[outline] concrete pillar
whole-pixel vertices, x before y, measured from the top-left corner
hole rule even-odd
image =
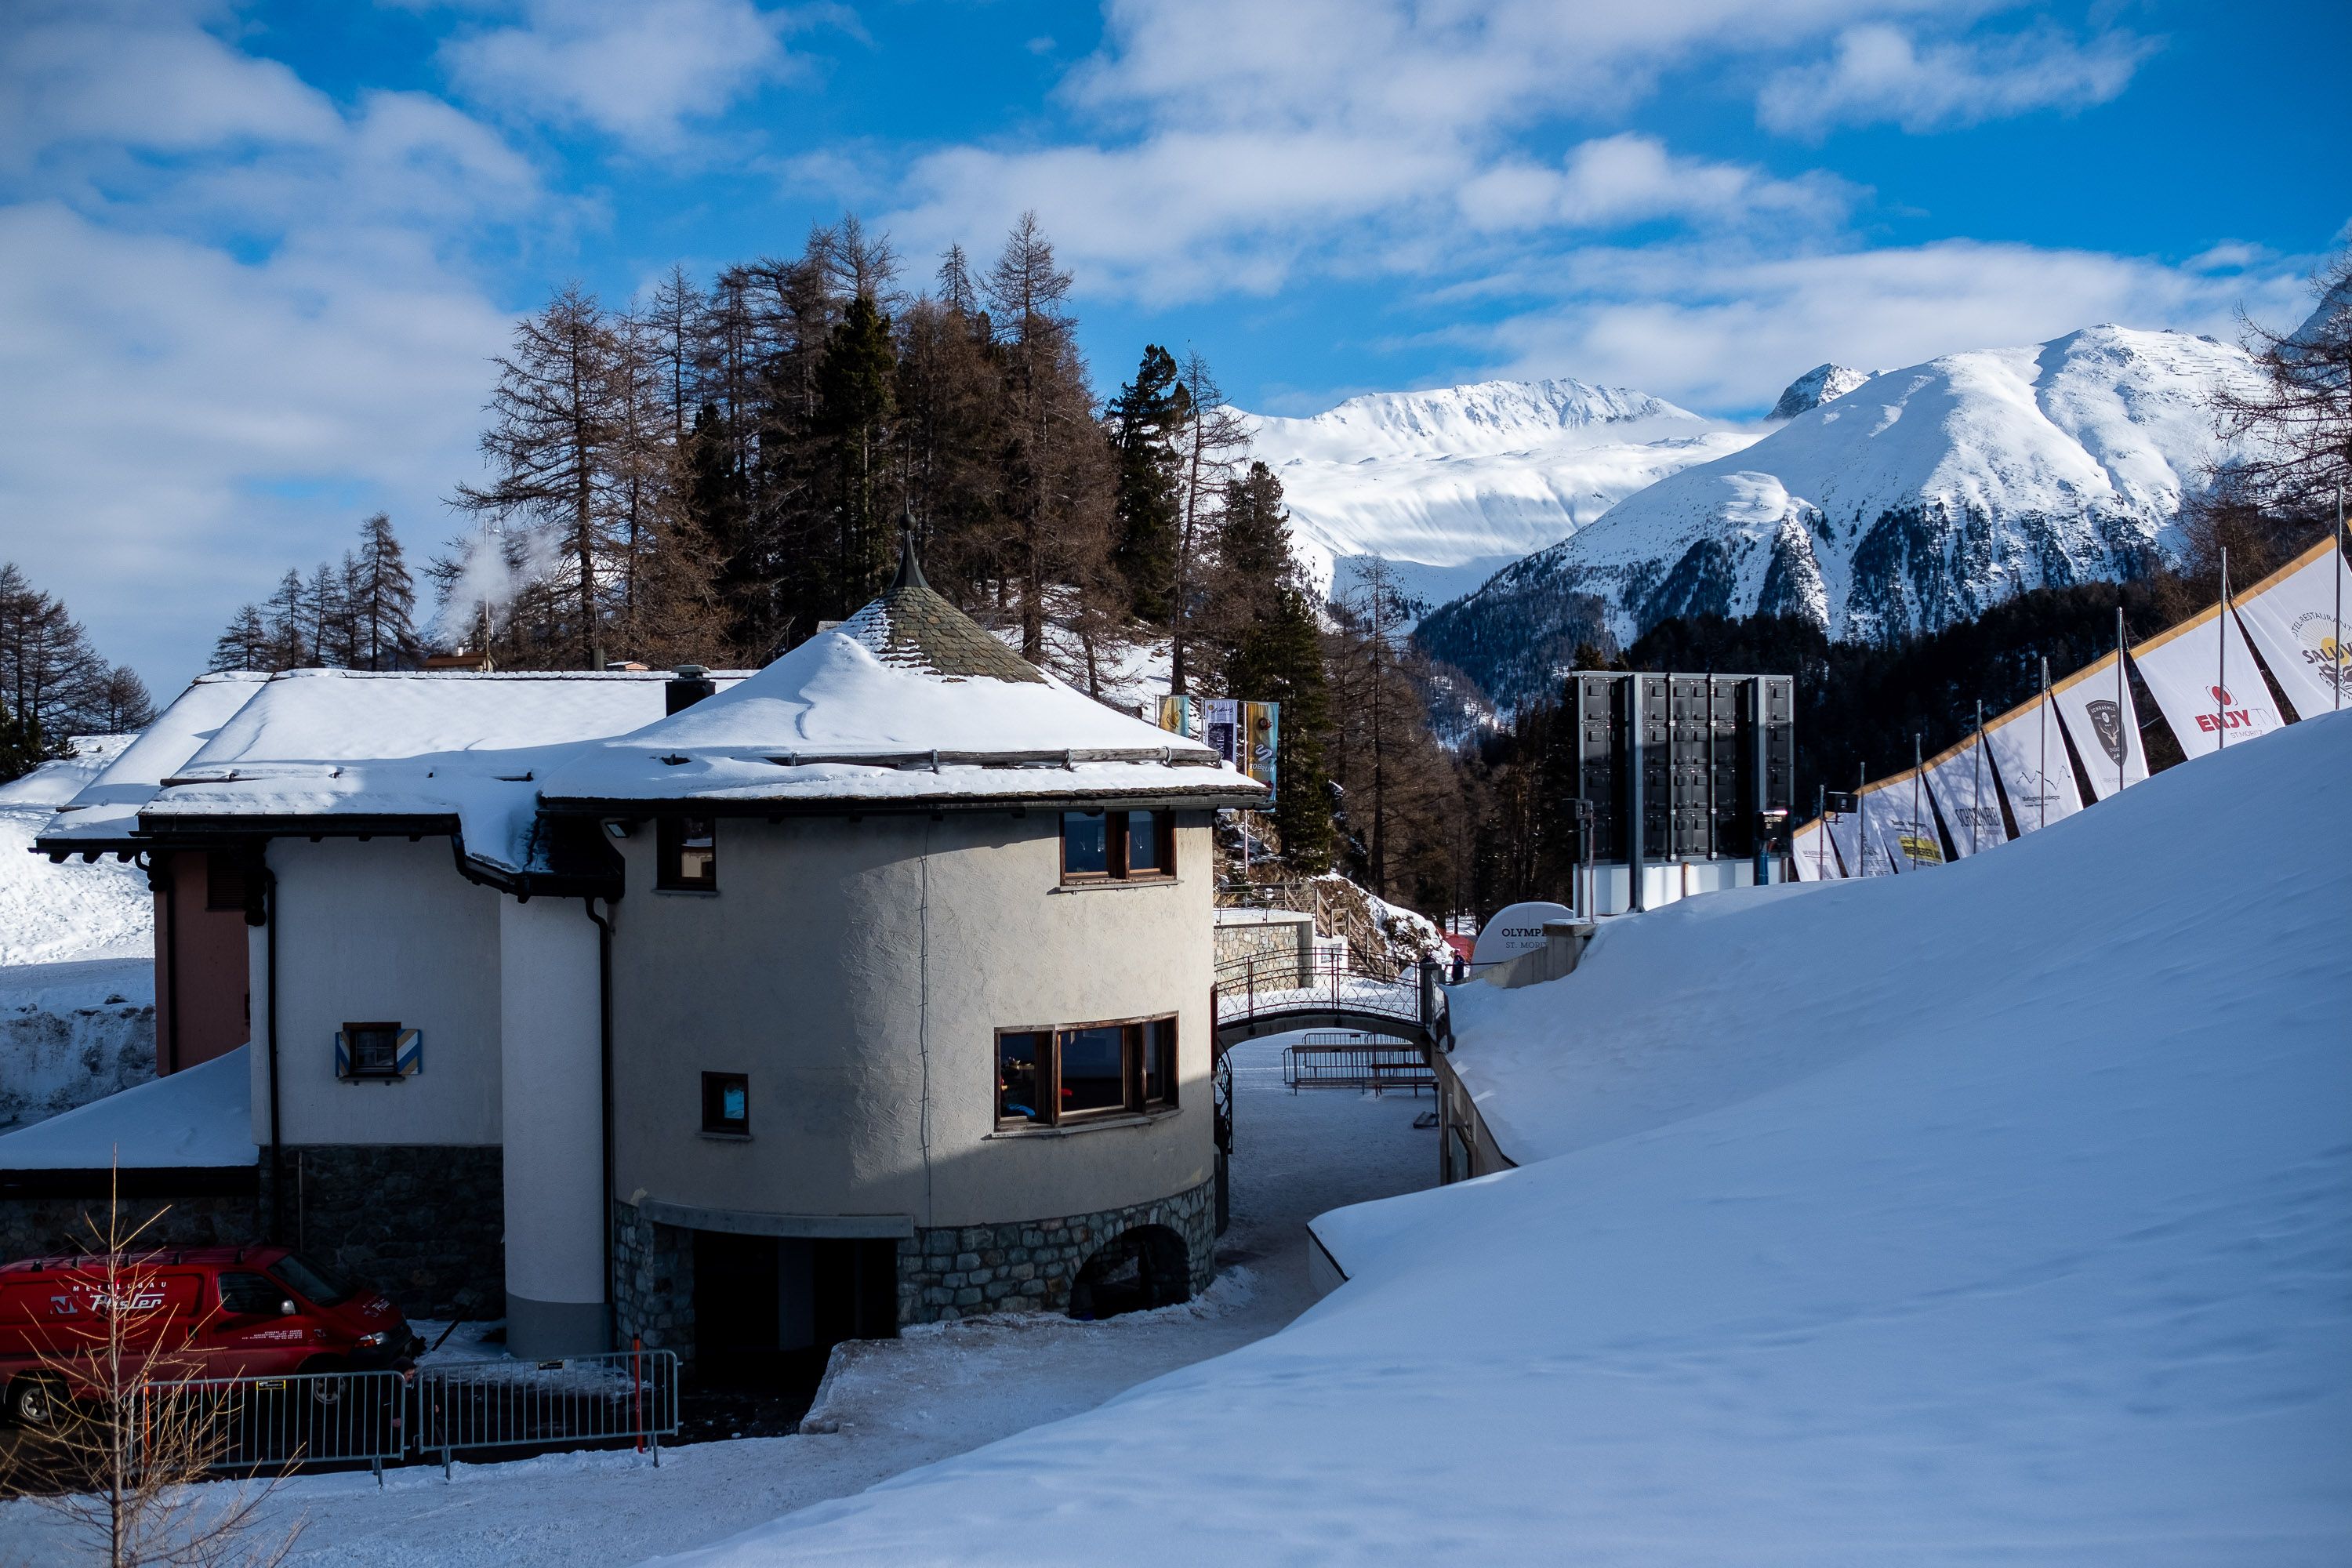
[[[606,1219],[602,1163],[602,1080],[598,931],[576,899],[501,900],[501,1042],[505,1247],[509,1352],[525,1361],[600,1352],[609,1349],[604,1242]]]

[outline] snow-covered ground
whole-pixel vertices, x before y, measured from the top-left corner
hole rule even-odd
[[[89,865],[76,859],[56,865],[32,851],[35,837],[60,805],[70,799],[125,748],[134,736],[77,737],[74,756],[44,763],[23,777],[0,786],[0,968],[75,960],[142,956],[152,951],[152,905],[143,869],[106,858]]]
[[[1235,1220],[1219,1252],[1224,1274],[1200,1302],[1088,1324],[1043,1316],[929,1327],[848,1356],[814,1415],[839,1423],[837,1433],[703,1444],[664,1451],[659,1470],[630,1453],[585,1453],[457,1468],[448,1483],[431,1467],[391,1472],[382,1491],[366,1474],[300,1479],[270,1504],[271,1529],[304,1524],[289,1564],[454,1565],[494,1568],[631,1563],[720,1540],[791,1510],[854,1493],[900,1472],[1090,1408],[1157,1374],[1240,1347],[1281,1328],[1312,1301],[1306,1268],[1306,1221],[1326,1209],[1413,1190],[1435,1180],[1435,1132],[1411,1126],[1430,1096],[1371,1099],[1335,1089],[1292,1095],[1280,1083],[1280,1037],[1236,1050]],[[0,1563],[69,1563],[96,1559],[76,1556],[47,1515],[22,1502],[0,1503]],[[500,1353],[461,1326],[438,1358]],[[417,1325],[431,1340],[441,1325]]]
[[[2102,807],[1934,876],[1785,887],[1694,899],[1610,927],[1563,982],[1462,997],[1459,1059],[1522,1169],[1324,1216],[1316,1226],[1352,1279],[1280,1333],[1137,1388],[1101,1407],[786,1518],[687,1560],[700,1564],[1381,1562],[1694,1564],[2332,1564],[2352,1560],[2352,972],[2342,953],[2352,894],[2352,824],[2326,785],[2352,773],[2352,716],[2317,720],[2160,775]]]

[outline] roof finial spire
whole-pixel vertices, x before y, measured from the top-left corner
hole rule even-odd
[[[909,587],[928,587],[917,553],[917,525],[910,500],[907,506],[900,531],[901,554],[897,573],[891,585],[892,590]]]

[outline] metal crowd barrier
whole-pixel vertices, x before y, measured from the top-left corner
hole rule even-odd
[[[587,1441],[637,1440],[659,1465],[659,1439],[679,1431],[677,1362],[669,1351],[625,1351],[534,1363],[485,1361],[448,1363],[418,1369],[415,1380],[415,1447],[423,1454],[439,1453],[446,1475],[455,1452]]]
[[[150,1450],[168,1443],[183,1454],[197,1454],[213,1469],[281,1469],[306,1463],[366,1463],[380,1477],[384,1461],[399,1462],[408,1448],[408,1392],[401,1373],[388,1371],[290,1374],[285,1376],[154,1382],[139,1388],[133,1434]]]
[[[1416,1094],[1423,1089],[1435,1089],[1434,1071],[1420,1047],[1399,1041],[1383,1041],[1369,1036],[1310,1031],[1302,1042],[1286,1047],[1283,1057],[1284,1083],[1296,1094],[1301,1088],[1346,1088],[1383,1092],[1390,1089],[1409,1089]]]

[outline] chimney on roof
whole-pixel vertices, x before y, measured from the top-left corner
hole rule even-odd
[[[666,683],[666,714],[674,714],[716,693],[716,686],[704,667],[693,663],[677,666],[673,678]]]

